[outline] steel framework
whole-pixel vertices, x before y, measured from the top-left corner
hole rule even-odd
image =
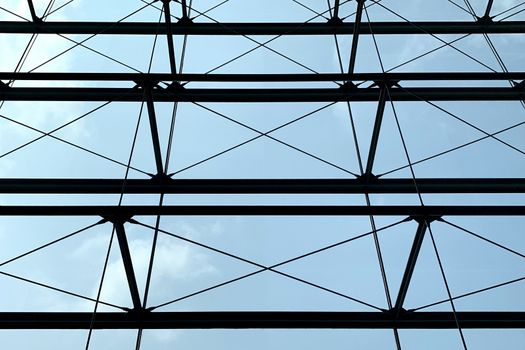
[[[133,306],[117,313],[47,312],[0,312],[0,329],[91,329],[229,328],[385,328],[394,330],[408,328],[525,328],[525,313],[516,311],[506,312],[481,311],[477,312],[424,312],[404,309],[404,303],[423,240],[434,220],[445,220],[449,216],[525,216],[525,205],[430,205],[378,206],[370,205],[368,194],[525,194],[525,178],[383,178],[373,173],[385,107],[397,101],[525,101],[525,71],[480,72],[354,73],[359,36],[423,34],[424,35],[449,34],[476,35],[525,33],[525,21],[493,21],[490,12],[492,1],[488,1],[486,14],[472,21],[450,22],[364,22],[363,9],[377,1],[357,0],[357,13],[353,22],[338,18],[339,0],[328,13],[332,17],[325,23],[201,23],[188,17],[191,4],[166,0],[149,3],[164,10],[164,23],[142,22],[61,22],[43,20],[36,13],[31,0],[27,0],[33,18],[23,21],[0,21],[0,34],[162,35],[166,36],[171,73],[80,73],[0,72],[0,101],[63,101],[146,102],[155,169],[146,173],[150,179],[24,178],[0,178],[0,193],[7,194],[179,194],[361,194],[367,196],[368,206],[332,205],[192,205],[158,205],[78,206],[62,205],[22,206],[10,205],[0,206],[0,216],[95,216],[103,222],[113,223],[124,266]],[[168,312],[151,310],[140,296],[124,224],[140,224],[134,217],[172,215],[251,215],[370,216],[373,235],[376,231],[374,216],[400,216],[405,221],[417,221],[417,228],[399,290],[389,309],[370,312],[232,312]],[[368,155],[360,175],[346,179],[173,179],[163,159],[159,138],[155,102],[347,102],[374,101],[378,103]],[[207,74],[178,72],[172,37],[181,35],[219,36],[296,35],[350,35],[352,42],[349,71],[317,74]],[[232,83],[335,82],[335,88],[302,87],[298,88],[190,88],[185,86],[193,82],[208,83],[227,82]],[[86,83],[103,81],[115,87],[39,87],[30,85],[40,81],[82,81]],[[175,21],[169,11],[180,5],[182,16]],[[25,81],[25,87],[11,86],[17,81]],[[42,133],[42,137],[55,137],[52,132]],[[497,133],[486,134],[485,138],[497,138]],[[445,86],[436,87],[435,82],[444,82]],[[268,271],[274,267],[258,265]],[[457,87],[458,80],[467,85]]]

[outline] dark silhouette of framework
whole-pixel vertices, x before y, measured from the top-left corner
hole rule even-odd
[[[397,329],[411,328],[485,328],[525,328],[525,312],[461,312],[455,310],[453,300],[463,296],[452,297],[448,289],[452,312],[423,312],[404,309],[404,303],[424,236],[430,235],[432,240],[431,223],[436,220],[448,223],[445,216],[525,215],[525,206],[438,206],[424,205],[398,206],[371,206],[368,194],[479,193],[525,193],[525,178],[409,178],[383,179],[372,173],[385,106],[396,101],[525,101],[525,72],[354,73],[359,36],[367,35],[420,34],[482,34],[489,40],[488,33],[525,33],[525,21],[494,21],[490,14],[493,1],[488,0],[485,15],[466,22],[362,22],[367,6],[382,4],[374,0],[358,0],[353,23],[339,17],[340,1],[336,0],[325,23],[200,23],[190,18],[191,4],[167,0],[149,2],[143,6],[161,6],[164,14],[162,23],[107,22],[48,22],[36,15],[32,2],[28,0],[32,18],[28,21],[0,21],[0,33],[123,35],[164,35],[167,39],[171,73],[66,73],[0,72],[0,101],[133,101],[146,103],[156,168],[147,179],[0,179],[0,193],[49,194],[157,194],[161,196],[159,206],[1,206],[0,216],[94,216],[113,223],[126,274],[133,307],[122,312],[73,313],[67,312],[0,312],[0,329],[94,329],[215,328],[386,328],[394,330],[398,347]],[[123,223],[136,224],[169,234],[155,226],[147,225],[133,219],[138,215],[257,215],[370,215],[373,235],[385,228],[376,228],[373,217],[380,215],[399,215],[418,224],[396,300],[388,299],[389,309],[370,312],[154,312],[140,296]],[[159,140],[154,101],[183,102],[294,102],[379,101],[368,156],[353,179],[312,179],[176,180],[166,173]],[[328,74],[188,74],[177,71],[173,35],[333,35],[338,34],[353,35],[348,71]],[[364,194],[367,199],[367,206],[315,206],[297,205],[275,206],[162,206],[163,194],[262,194]],[[279,88],[238,89],[186,88],[184,82],[337,82],[338,88]],[[130,82],[133,88],[13,87],[12,81],[33,80]],[[510,87],[449,86],[441,87],[403,87],[405,82],[465,81],[470,82],[489,81],[510,81]],[[190,241],[261,268],[258,272],[269,271],[285,274],[274,269],[282,264],[266,266]],[[174,20],[169,5],[181,7],[181,17]],[[497,139],[498,132],[482,137]],[[447,280],[440,265],[445,285]],[[51,132],[42,136],[55,137]],[[484,289],[497,288],[507,283]]]

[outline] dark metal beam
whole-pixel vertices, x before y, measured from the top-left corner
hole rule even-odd
[[[387,87],[383,86],[380,91],[378,103],[371,140],[365,172],[365,177],[369,178],[372,174],[373,166],[375,158],[378,143],[385,106],[386,102],[387,92]]]
[[[156,167],[157,171],[157,175],[165,174],[164,173],[160,143],[157,124],[154,103],[152,95],[152,87],[148,85],[145,89],[146,98],[151,136],[152,136],[152,142],[154,153]]]
[[[335,3],[333,8],[333,12],[332,19],[337,21],[338,20],[340,19],[339,16],[340,0],[335,0]]]
[[[162,0],[163,4],[165,21],[167,32],[166,34],[167,38],[168,49],[169,57],[170,69],[172,74],[177,74],[176,64],[176,60],[173,39],[173,26],[171,20],[170,4],[171,0]],[[183,4],[183,8],[185,7]]]
[[[395,304],[392,310],[396,317],[399,317],[403,311],[403,307],[406,296],[411,280],[412,276],[423,241],[426,230],[429,223],[426,220],[422,219],[419,220],[417,229],[414,238],[413,244],[409,255],[404,273],[402,279],[397,297]]]
[[[123,263],[126,275],[131,297],[133,304],[135,310],[142,310],[142,305],[139,292],[132,261],[130,252],[127,240],[124,226],[123,222],[119,221],[114,223],[115,230],[119,245]]]
[[[312,35],[354,34],[354,22],[345,22],[337,24],[329,23],[192,23],[182,21],[173,25],[173,34],[178,35]],[[167,34],[168,30],[167,25],[154,22],[71,22],[50,22],[38,23],[18,21],[1,21],[0,26],[0,33],[9,33],[30,34],[34,33],[47,34],[125,34],[146,35]],[[480,34],[484,33],[497,34],[525,33],[525,21],[507,21],[488,23],[484,23],[469,21],[459,22],[377,22],[371,23],[371,31],[368,25],[362,27],[360,33],[366,35],[373,33],[377,35],[412,34]]]
[[[181,5],[182,19],[186,20],[189,19],[188,12],[188,7],[186,1],[187,0],[181,0]]]
[[[395,319],[391,313],[371,312],[266,312],[249,311],[245,312],[147,312],[114,313],[99,312],[93,320],[93,313],[83,312],[0,312],[0,329],[87,329],[91,327],[95,329],[252,329],[264,328],[269,329],[388,329],[396,328],[401,329],[452,329],[457,327],[453,312],[424,312],[404,313]],[[485,312],[457,312],[457,317],[461,324],[462,328],[480,329],[485,328],[525,328],[525,312]]]
[[[355,64],[357,52],[359,36],[361,27],[362,12],[364,5],[365,0],[357,0],[357,7],[354,25],[353,35],[352,42],[348,73],[353,73],[355,68]]]
[[[33,22],[41,22],[41,20],[37,15],[35,10],[33,1],[31,0],[27,0],[30,12]]]
[[[156,83],[160,81],[187,81],[210,82],[287,82],[292,81],[303,82],[332,81],[395,81],[418,80],[423,81],[446,80],[503,80],[525,80],[525,72],[455,72],[399,73],[357,73],[349,74],[345,73],[293,74],[209,74],[187,73],[178,74],[162,73],[76,73],[67,72],[57,73],[34,72],[30,73],[24,72],[0,72],[0,80],[56,80],[67,81],[71,80],[78,81],[124,81],[146,83]]]
[[[218,89],[180,89],[176,90],[154,89],[152,95],[154,101],[165,102],[322,102],[347,101],[378,101],[381,89],[373,88],[348,89],[344,88],[278,89]],[[144,91],[140,89],[112,88],[50,88],[13,87],[0,89],[0,100],[13,101],[115,101],[142,102]],[[512,100],[517,101],[525,99],[525,89],[506,87],[424,87],[420,88],[390,88],[390,96],[393,101],[419,101],[423,100],[440,101],[499,101]]]
[[[485,12],[483,18],[488,19],[490,18],[490,13],[492,8],[493,2],[493,0],[488,0]]]
[[[367,206],[293,205],[286,206],[274,205],[223,205],[215,206],[211,205],[189,206],[180,205],[178,206],[0,206],[0,216],[90,216],[113,217],[130,217],[136,215],[161,215],[184,216],[230,216],[234,215],[257,216],[367,216],[371,215],[392,216],[486,216],[525,216],[525,206],[452,206],[448,205],[424,206]]]
[[[0,180],[0,193],[9,194],[118,194],[122,192],[128,194],[285,194],[360,194],[364,193],[377,194],[401,194],[426,193],[455,193],[459,194],[470,193],[525,193],[525,178],[449,178],[445,179],[417,178],[417,191],[412,178],[394,179],[371,178],[367,182],[360,179],[175,179],[164,178],[144,179],[127,179],[124,188],[122,179],[57,179],[5,178]]]

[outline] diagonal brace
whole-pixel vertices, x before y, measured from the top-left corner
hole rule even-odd
[[[133,267],[132,261],[124,226],[123,221],[119,220],[114,222],[114,225],[120,249],[125,271],[127,278],[129,288],[133,304],[134,310],[142,310],[142,304],[140,298],[139,292]]]
[[[368,178],[372,176],[372,171],[376,153],[382,122],[386,103],[387,95],[387,86],[383,85],[381,88],[378,103],[373,131],[369,150],[367,163],[365,172],[364,177]]]
[[[33,22],[42,22],[42,19],[38,17],[35,10],[34,5],[32,0],[28,0],[28,4],[30,12]]]
[[[171,74],[177,74],[176,66],[176,62],[174,46],[173,39],[173,28],[171,20],[170,3],[171,0],[162,0],[164,6],[164,11],[165,21],[167,29],[167,37],[168,51],[170,64]],[[182,8],[185,8],[184,4]]]
[[[415,234],[414,239],[400,286],[400,287],[395,304],[392,311],[397,319],[404,309],[403,310],[403,306],[408,290],[416,263],[424,238],[426,230],[430,223],[430,219],[426,218],[414,218],[418,222],[418,226]]]
[[[354,23],[354,28],[352,41],[351,52],[350,56],[348,73],[350,74],[354,73],[357,50],[360,31],[361,22],[362,16],[362,11],[364,6],[365,0],[357,0],[357,6],[356,15]]]
[[[146,101],[148,112],[150,128],[155,159],[156,166],[157,170],[157,175],[161,175],[164,174],[161,150],[156,117],[154,103],[152,95],[152,85],[148,85],[144,87],[146,96]]]

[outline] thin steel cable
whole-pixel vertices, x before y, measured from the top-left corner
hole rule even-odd
[[[179,301],[220,287],[235,282],[271,269],[275,269],[276,268],[304,258],[333,248],[356,240],[372,234],[372,231],[367,232],[339,242],[332,244],[323,247],[295,257],[286,260],[281,262],[230,280],[204,289],[176,299],[150,308],[150,310],[156,309]],[[406,218],[382,227],[376,230],[379,232],[398,225],[404,222],[411,220],[410,218]],[[145,224],[133,219],[131,222],[132,223],[153,229],[153,226]],[[170,235],[174,235],[170,232],[159,229],[160,232]],[[180,239],[187,240],[187,239],[179,235]],[[376,309],[383,310],[381,309],[376,307]]]
[[[525,280],[525,276],[518,278],[512,280],[500,283],[474,291],[466,293],[453,297],[453,300],[455,300],[463,298],[484,292],[512,284]],[[440,301],[431,303],[426,305],[415,308],[407,310],[413,312],[428,308],[434,306],[445,303],[449,301],[449,299],[445,299]]]
[[[450,44],[452,44],[458,42],[463,39],[473,34],[467,34],[462,36],[461,36],[451,41],[447,41],[447,42],[428,51],[424,53],[414,57],[406,61],[384,71],[387,73],[406,65],[419,59],[439,50],[446,47]]]
[[[481,137],[446,150],[431,156],[423,158],[406,165],[401,166],[385,172],[376,176],[381,177],[407,168],[411,166],[419,164],[436,158],[441,156],[455,151],[477,143],[484,140],[496,135],[512,130],[525,124],[525,120],[521,122],[517,123],[505,128],[499,130],[486,136]]]
[[[402,19],[414,27],[429,35],[450,47],[461,54],[479,64],[493,72],[496,72],[496,70],[469,54],[451,44],[449,44],[438,36],[432,33],[430,33],[421,27],[402,16],[396,12],[386,7],[382,4],[377,4],[383,8],[387,11]],[[377,0],[370,0],[372,1],[377,3]]]
[[[66,53],[75,48],[79,46],[84,48],[97,54],[101,56],[117,63],[138,73],[142,73],[141,71],[123,62],[116,59],[97,50],[91,48],[83,44],[83,43],[111,28],[116,24],[114,23],[101,31],[79,42],[59,33],[50,33],[58,36],[63,38],[75,44],[71,47],[42,63],[41,65],[37,66],[27,72],[31,72],[47,64]],[[32,22],[32,21],[24,17],[10,11],[0,6],[0,9],[12,14],[21,19],[27,22]],[[122,21],[128,17],[133,15],[147,7],[146,5],[135,12],[120,20],[119,22]]]
[[[90,342],[93,330],[98,304],[102,290],[104,280],[108,264],[115,233],[115,227],[113,227],[102,272],[96,300],[98,301],[95,305],[88,333],[85,350],[89,349]],[[122,188],[118,204],[118,206],[121,206],[124,195],[125,188],[128,177],[137,139],[141,121],[146,94],[145,88],[144,91],[138,115],[134,134],[130,152],[128,160],[128,164],[123,181]],[[150,57],[148,72],[151,68],[157,39],[157,34],[155,37]],[[160,22],[161,14],[158,21]]]
[[[523,254],[513,249],[512,249],[485,237],[463,227],[455,224],[451,222],[444,219],[440,219],[440,221],[445,223],[459,230],[478,238],[497,247],[506,251],[514,254],[522,258],[525,258],[525,254]]]
[[[52,133],[47,133],[39,129],[33,127],[29,125],[8,117],[4,115],[0,114],[0,118],[7,120],[13,123],[17,124],[46,136],[50,137],[56,140],[91,154],[121,166],[126,167],[126,164],[108,156],[102,155],[104,154],[89,149],[64,139],[51,134]],[[149,175],[149,173],[138,168],[132,167],[132,169],[146,175]],[[4,156],[0,155],[0,158]]]
[[[499,20],[499,21],[503,21],[519,14],[525,11],[525,7],[524,9],[522,9],[507,16]]]
[[[443,280],[451,306],[455,321],[463,346],[465,350],[468,350],[465,338],[457,317],[456,309],[453,301],[451,292],[437,247],[431,227],[429,222],[425,221],[425,224],[429,232],[434,250],[436,256]],[[396,124],[407,160],[410,165],[411,161],[407,146],[402,132],[401,127],[393,101],[390,95],[390,89],[386,85],[386,89]],[[410,170],[414,184],[421,206],[425,205],[420,191],[417,182],[414,170],[412,166],[410,166]],[[382,63],[381,55],[379,49],[375,36],[370,26],[370,28],[375,49],[383,74],[384,72],[384,67]],[[369,24],[370,25],[370,18],[367,10],[365,8],[365,13],[367,17]]]
[[[265,135],[258,135],[235,145],[224,150],[214,154],[197,162],[193,163],[188,166],[182,168],[170,174],[170,176],[176,175],[181,173],[215,158],[256,140],[263,137]],[[337,102],[332,102],[305,114],[295,119],[270,130],[263,134],[269,134],[278,130],[310,116],[335,104]]]
[[[384,0],[378,0],[369,5],[365,5],[364,8],[369,8],[379,3]],[[346,16],[341,19],[343,21],[355,15],[357,11],[355,11],[350,14]],[[344,2],[340,4],[340,6],[344,4]]]
[[[241,56],[242,57],[251,52],[261,47],[263,47],[270,51],[291,62],[315,74],[319,74],[319,72],[280,52],[266,45],[270,42],[274,40],[275,38],[269,40],[264,42],[260,42],[254,39],[247,35],[238,32],[228,27],[228,26],[205,14],[203,14],[204,17],[210,20],[224,28],[249,40],[257,45],[256,47],[251,49]],[[224,63],[205,72],[205,74],[209,74],[219,69],[236,60],[240,57],[227,61]],[[193,9],[195,12],[200,14],[199,10]]]
[[[198,106],[214,114],[246,128],[272,140],[276,142],[286,146],[310,157],[333,167],[354,176],[358,176],[358,175],[338,165],[327,160],[317,156],[309,152],[303,150],[286,142],[279,139],[271,136],[266,133],[260,131],[234,119],[223,114],[213,109],[196,102],[192,102],[193,104]]]
[[[503,11],[498,13],[498,14],[492,16],[492,18],[494,18],[498,17],[515,9],[524,5],[525,5],[525,1],[522,2],[507,9]]]
[[[276,36],[262,43],[258,42],[246,35],[241,34],[234,30],[228,27],[212,18],[197,10],[193,9],[196,12],[204,16],[220,25],[226,29],[245,37],[251,41],[258,43],[257,46],[227,61],[220,65],[209,70],[204,74],[208,74],[233,62],[260,48],[261,47],[265,47],[270,50],[279,55],[283,56],[282,54],[266,46],[269,43],[284,35],[292,32],[300,28],[306,24],[319,17],[321,15],[317,15],[307,20],[306,22],[302,23],[295,28],[285,33]],[[304,68],[318,74],[318,72],[316,72],[296,61],[293,62],[298,64]],[[341,5],[348,2],[353,0],[345,0]],[[160,9],[154,5],[150,5],[158,10]],[[327,13],[329,11],[325,11],[321,14]],[[146,2],[145,0],[141,0],[142,2]],[[290,59],[288,56],[284,58]],[[338,82],[333,82],[338,85]]]
[[[375,307],[370,304],[331,289],[308,281],[275,269],[256,262],[225,251],[184,237],[164,230],[158,230],[167,235],[192,244],[212,251],[246,263],[263,269],[277,274],[300,282],[337,295],[368,306],[371,307]],[[154,230],[157,228],[149,225],[144,225],[144,226]]]
[[[52,241],[35,248],[4,261],[0,263],[0,267],[1,267],[36,252],[53,245],[62,241],[66,239],[77,235],[92,228],[101,224],[105,222],[105,220],[99,220],[99,221],[72,232]]]
[[[452,4],[468,14],[471,15],[471,12],[462,6],[451,0],[448,0],[448,2]]]
[[[38,33],[33,33],[24,50],[16,66],[15,67],[14,72],[19,72],[22,68],[26,61],[26,60],[30,53],[38,37]],[[47,17],[46,13],[51,9],[53,5],[55,0],[50,0],[44,12],[44,15],[42,19],[43,21]],[[7,86],[9,86],[13,85],[14,81],[15,80],[11,80],[7,82]],[[6,100],[2,100],[0,103],[0,111],[3,106]]]
[[[33,69],[29,70],[29,72],[35,71],[35,70],[40,68],[50,62],[70,51],[75,48],[82,45],[89,40],[98,35],[113,27],[117,24],[138,13],[145,9],[149,5],[145,5],[129,14],[115,22],[113,24],[102,30],[97,33],[91,35],[72,46],[40,64],[34,67]]]
[[[142,308],[146,310],[148,300],[151,280],[152,276],[154,259],[157,245],[159,226],[160,228],[161,215],[159,214],[156,218],[154,233],[151,248],[143,296]],[[163,175],[165,175],[168,170],[169,161],[171,150],[172,138],[173,138],[178,102],[176,101],[173,108],[169,135],[168,139],[168,143],[164,165]],[[183,44],[178,72],[182,74],[187,41],[187,35],[184,35]],[[142,342],[143,328],[138,328],[135,346],[135,350],[140,350]],[[162,208],[165,194],[161,192],[159,200],[158,206]],[[153,52],[149,63],[148,73],[150,72],[153,60]],[[164,11],[160,11],[159,24],[160,25]],[[187,15],[191,16],[191,5],[193,0],[190,0],[190,10]],[[168,35],[168,40],[173,40],[169,37]],[[152,48],[155,49],[155,43]],[[156,34],[155,41],[157,38]],[[168,2],[167,6],[169,6]]]
[[[291,0],[291,1],[308,10],[313,13],[319,14],[317,11],[306,5],[296,0]],[[327,0],[329,11],[330,17],[332,17],[332,8],[330,3],[329,0]],[[325,16],[324,14],[319,16],[322,17],[327,20],[330,20],[330,18]]]
[[[70,0],[68,1],[52,11],[47,14],[46,17],[48,17],[58,11],[62,9],[68,5],[75,1],[76,0]]]
[[[389,286],[379,239],[376,230],[376,223],[373,215],[369,216],[370,223],[373,233],[373,239],[381,275],[385,295],[389,311],[393,308]],[[362,158],[361,157],[353,115],[351,109],[351,105],[349,101],[347,101],[347,106],[350,122],[351,120],[352,133],[354,137],[354,143],[360,170],[361,176],[365,175]],[[401,343],[399,333],[397,328],[393,328],[393,332],[397,350],[401,350]],[[342,74],[344,71],[340,49],[336,35],[334,35],[341,72]],[[365,193],[366,206],[370,207],[371,203],[369,194]],[[380,56],[378,56],[383,71],[384,73],[384,68]],[[367,14],[368,24],[372,32],[370,20]]]
[[[97,310],[100,303],[100,298],[102,290],[103,284],[109,261],[111,250],[113,244],[115,233],[115,228],[113,227],[108,246],[103,267],[100,281],[97,293],[96,301],[91,320],[87,338],[86,343],[85,350],[89,349],[91,339]],[[142,115],[145,97],[145,93],[144,93],[140,108],[138,115],[135,131],[130,152],[128,163],[130,165],[132,160],[137,138]],[[123,197],[127,179],[131,167],[128,166],[126,170],[119,201],[117,206],[120,206],[122,202]]]
[[[49,285],[29,279],[2,271],[0,271],[0,275],[1,275],[31,284],[57,292],[71,296],[76,297],[80,299],[87,300],[92,302],[96,302],[96,300],[92,298],[73,292],[69,291]],[[123,311],[127,310],[127,308],[110,303],[100,301],[97,302]]]
[[[508,70],[504,62],[492,41],[487,33],[482,33],[485,40],[491,51],[502,71],[508,73]],[[469,0],[464,0],[465,4],[469,7],[469,12],[476,22],[479,18],[476,14]],[[515,86],[513,81],[509,79],[508,82],[511,87]],[[521,105],[524,110],[525,110],[525,102],[522,100],[520,100]]]
[[[412,92],[400,86],[399,85],[399,89],[400,89],[411,95],[415,97],[421,101],[426,103],[437,109],[450,116],[468,126],[484,134],[488,137],[493,139],[513,150],[525,156],[525,151],[521,150],[520,148],[516,147],[509,143],[497,137],[469,122],[455,114],[436,104],[428,100],[423,98]]]

